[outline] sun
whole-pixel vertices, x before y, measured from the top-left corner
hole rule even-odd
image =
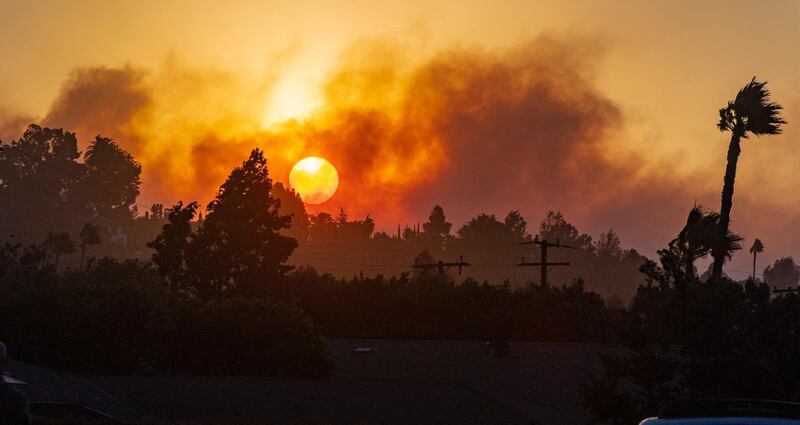
[[[296,163],[291,170],[289,176],[289,182],[291,186],[300,196],[304,203],[314,205],[323,203],[330,199],[335,193],[339,184],[339,178],[337,170],[330,162],[323,158],[313,156],[304,158]]]

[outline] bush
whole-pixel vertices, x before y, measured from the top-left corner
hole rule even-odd
[[[238,297],[218,302],[203,302],[195,299],[178,301],[167,310],[154,337],[154,357],[162,369],[183,373],[239,375],[244,374],[265,375],[283,377],[318,377],[330,375],[334,363],[325,350],[325,342],[310,319],[304,316],[296,307],[269,299],[247,299]]]
[[[325,342],[310,319],[294,306],[276,300],[235,298],[219,301],[201,301],[170,292],[150,263],[130,260],[120,261],[106,258],[90,263],[85,271],[68,270],[61,275],[48,263],[48,256],[36,248],[6,245],[0,248],[0,337],[12,350],[15,358],[46,366],[83,373],[105,374],[153,373],[262,375],[292,377],[326,376],[332,371],[332,362],[325,350]]]

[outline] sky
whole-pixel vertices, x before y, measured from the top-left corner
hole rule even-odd
[[[612,227],[626,245],[652,256],[676,234],[695,202],[718,210],[728,135],[717,130],[718,111],[753,75],[768,82],[774,99],[784,105],[787,124],[783,135],[749,139],[743,144],[732,214],[734,230],[744,236],[746,248],[758,236],[766,246],[763,264],[785,254],[800,256],[800,192],[796,191],[800,111],[800,1],[750,1],[547,1],[259,2],[1,1],[0,12],[0,140],[13,140],[30,121],[76,131],[84,147],[97,133],[114,138],[144,164],[141,204],[198,199],[207,203],[232,167],[242,162],[253,147],[265,149],[274,179],[286,182],[292,165],[304,156],[323,156],[337,167],[341,183],[335,197],[310,211],[345,209],[352,218],[371,214],[381,230],[425,220],[432,206],[439,203],[456,226],[480,212],[502,215],[519,209],[534,227],[548,209],[559,210],[582,231],[596,235]],[[751,268],[746,249],[728,267],[735,277]]]

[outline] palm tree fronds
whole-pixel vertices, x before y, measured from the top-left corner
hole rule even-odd
[[[717,125],[720,131],[732,131],[733,129],[734,119],[733,102],[729,101],[727,106],[719,110],[720,120]]]
[[[783,108],[781,105],[770,100],[771,93],[766,87],[767,82],[758,82],[755,77],[740,90],[733,101],[729,101],[727,106],[720,110],[720,120],[717,126],[722,131],[739,131],[741,137],[746,138],[748,132],[758,135],[773,135],[781,133],[781,125],[786,123],[780,112]]]
[[[764,246],[761,240],[757,238],[756,238],[753,243],[749,251],[751,253],[762,253],[764,250]]]
[[[742,248],[740,242],[745,239],[743,237],[728,230],[726,238],[725,238],[720,242],[723,243],[722,248],[726,258],[731,259],[734,252]]]

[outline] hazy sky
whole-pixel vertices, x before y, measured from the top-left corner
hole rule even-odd
[[[326,207],[345,206],[356,214],[371,213],[383,228],[393,228],[396,221],[424,220],[432,202],[440,202],[456,224],[481,211],[504,215],[511,208],[522,210],[530,222],[538,222],[547,208],[560,209],[584,231],[618,230],[624,242],[650,255],[677,231],[694,201],[718,209],[728,136],[716,130],[717,111],[753,76],[768,80],[775,99],[785,105],[788,124],[784,135],[745,141],[733,209],[734,225],[750,244],[755,235],[765,241],[767,260],[779,255],[800,255],[800,192],[795,188],[799,176],[800,74],[800,1],[458,1],[347,2],[91,1],[0,1],[0,6],[0,129],[0,137],[11,137],[14,116],[66,126],[88,139],[98,131],[115,138],[142,158],[145,168],[144,201],[171,203],[179,197],[209,197],[228,165],[240,162],[243,149],[261,145],[273,158],[275,179],[286,181],[287,164],[297,156],[318,149],[339,160],[344,192]],[[502,173],[532,164],[501,155],[472,163],[473,158],[453,153],[471,135],[491,130],[504,138],[503,153],[542,134],[548,137],[521,151],[541,158],[536,167],[546,168],[550,161],[580,161],[552,167],[566,174],[583,163],[589,170],[551,184],[546,174]],[[472,112],[469,100],[459,103],[440,93],[426,99],[424,120],[407,111],[419,107],[414,98],[444,76],[482,94],[475,104],[508,113]],[[195,177],[174,172],[157,176],[146,170],[164,163],[164,151],[183,161],[202,160],[209,170],[220,162],[219,172],[205,173],[202,188],[184,192],[167,183]],[[378,165],[363,168],[347,182],[348,171],[368,161],[357,142],[343,141],[344,135],[380,137]],[[478,198],[454,195],[477,167],[484,168],[492,192]],[[386,187],[379,197],[403,203],[382,216],[377,195],[355,203],[363,179],[371,189]],[[576,134],[560,139],[570,125],[547,127],[543,116],[552,112],[557,119],[576,119]],[[286,118],[307,119],[315,111],[324,111],[298,129],[276,130]],[[369,108],[402,111],[366,122],[363,114],[353,117]],[[86,111],[114,110],[105,123],[77,116]],[[86,108],[76,93],[88,86],[99,101]],[[463,112],[440,120],[428,116],[439,107]],[[551,156],[550,146],[572,146],[569,157]],[[515,111],[540,114],[529,129]],[[733,268],[748,270],[746,255],[739,255]],[[273,141],[306,137],[321,141],[288,143]],[[183,132],[164,137],[165,128],[175,129],[178,122]],[[559,192],[537,191],[541,184],[555,185]],[[122,102],[113,96],[138,96],[137,102]],[[521,100],[514,96],[515,87],[531,95]],[[402,174],[425,174],[431,178],[410,179]],[[519,130],[503,135],[508,122]],[[474,167],[461,173],[456,162]],[[391,129],[372,130],[383,121]],[[381,142],[404,148],[383,148]]]

